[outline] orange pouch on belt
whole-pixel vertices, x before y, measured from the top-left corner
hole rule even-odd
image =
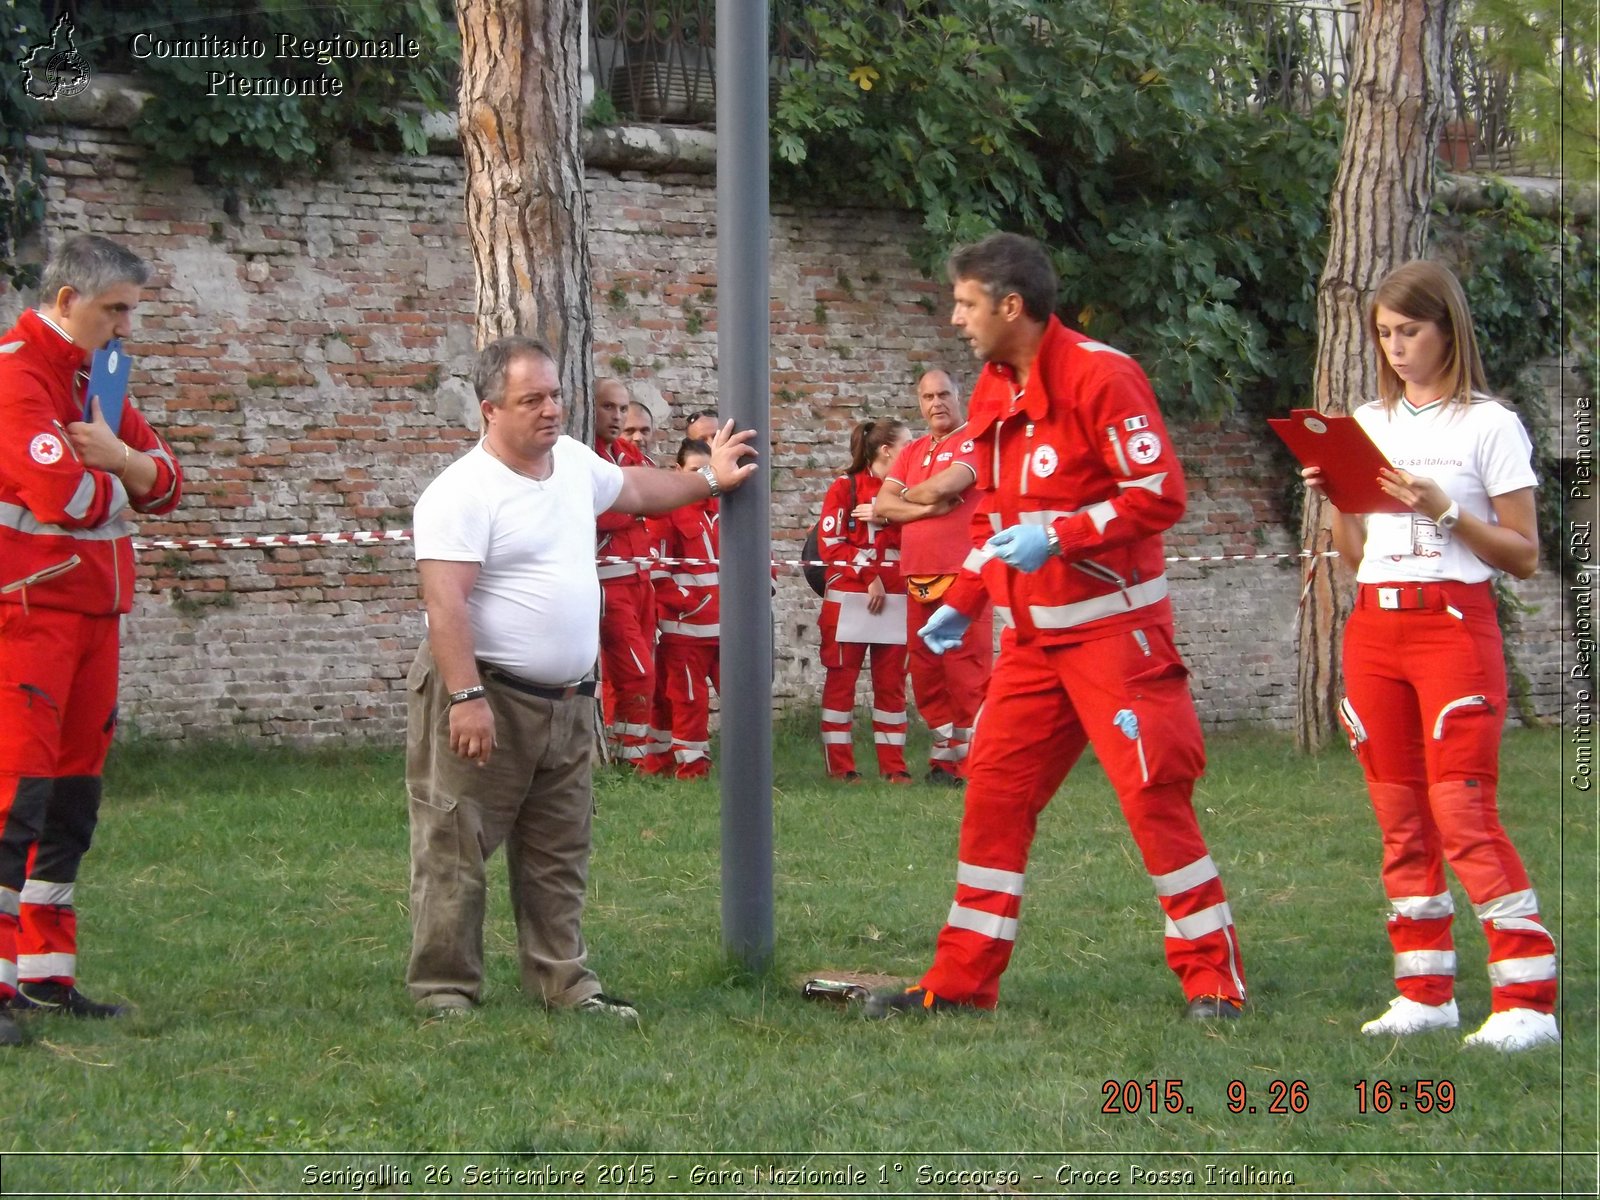
[[[938,575],[915,575],[908,577],[906,582],[908,594],[914,599],[923,604],[931,604],[937,602],[955,581],[956,574],[940,574]]]

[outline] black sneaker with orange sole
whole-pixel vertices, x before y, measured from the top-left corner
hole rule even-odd
[[[1233,1020],[1242,1016],[1243,1006],[1242,1001],[1219,995],[1200,995],[1189,1001],[1186,1008],[1186,1018],[1193,1020]]]
[[[918,985],[914,985],[898,991],[876,993],[868,999],[864,1007],[865,1017],[873,1019],[885,1019],[901,1013],[914,1014],[928,1014],[974,1008],[970,1006],[945,999]]]

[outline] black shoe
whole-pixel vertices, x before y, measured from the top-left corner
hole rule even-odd
[[[864,1011],[866,1017],[873,1019],[884,1019],[900,1013],[930,1013],[950,1011],[972,1007],[939,997],[930,991],[918,985],[914,985],[899,991],[876,993],[867,1000]]]
[[[37,1011],[88,1019],[106,1019],[122,1016],[125,1011],[124,1006],[93,1001],[72,985],[50,982],[24,982],[18,984],[18,991],[11,1003],[12,1009],[19,1011]]]
[[[15,1046],[23,1044],[25,1040],[23,1032],[10,1013],[4,1005],[0,1003],[0,1046]]]
[[[1218,995],[1201,995],[1189,1001],[1186,1010],[1186,1018],[1194,1020],[1207,1020],[1218,1019],[1231,1020],[1238,1019],[1242,1014],[1243,1005],[1241,1001]]]
[[[954,773],[937,768],[932,768],[926,777],[926,782],[932,785],[953,788],[959,788],[964,786],[964,781]]]

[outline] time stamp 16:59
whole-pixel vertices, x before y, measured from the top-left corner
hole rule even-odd
[[[1379,1080],[1358,1080],[1353,1086],[1357,1115],[1411,1112],[1422,1114],[1448,1114],[1457,1106],[1456,1084],[1447,1079],[1424,1079],[1402,1082]],[[1185,1098],[1182,1080],[1106,1080],[1102,1086],[1102,1113],[1115,1115],[1145,1113],[1194,1113],[1194,1108]],[[1225,1087],[1225,1105],[1229,1113],[1295,1115],[1308,1112],[1313,1092],[1306,1080],[1273,1080],[1250,1089],[1242,1080],[1230,1080]]]

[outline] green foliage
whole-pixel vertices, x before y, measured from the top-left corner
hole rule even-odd
[[[923,235],[914,249],[925,268],[936,271],[951,246],[1003,228],[1035,235],[1051,247],[1062,284],[1064,320],[1137,355],[1172,409],[1215,413],[1241,405],[1278,409],[1307,391],[1313,356],[1314,284],[1323,264],[1325,201],[1337,163],[1340,118],[1333,101],[1301,115],[1247,101],[1267,66],[1215,6],[1128,0],[1108,4],[1086,0],[909,0],[895,11],[867,0],[833,0],[806,9],[815,66],[790,74],[772,115],[776,183],[792,195],[894,203],[923,214]]]
[[[28,145],[28,135],[40,115],[41,103],[27,96],[25,74],[15,62],[6,62],[0,72],[0,277],[15,287],[37,283],[37,268],[17,263],[19,244],[43,222],[44,196],[41,184],[46,170],[42,154]],[[50,31],[38,0],[0,0],[0,44],[12,47],[26,47],[49,41]]]
[[[1597,134],[1596,107],[1600,92],[1600,11],[1594,4],[1566,3],[1562,0],[1468,0],[1461,22],[1486,31],[1481,43],[1490,62],[1509,79],[1510,125],[1520,136],[1520,150],[1535,162],[1560,163],[1566,179],[1593,181],[1600,170],[1600,138]]]
[[[1547,561],[1559,570],[1569,541],[1562,535],[1563,467],[1549,430],[1560,415],[1548,412],[1547,391],[1528,375],[1528,367],[1570,351],[1591,392],[1596,378],[1596,317],[1600,294],[1592,232],[1581,238],[1570,219],[1556,220],[1535,216],[1519,191],[1496,180],[1486,188],[1484,208],[1462,214],[1457,223],[1462,249],[1470,256],[1462,275],[1491,388],[1513,402],[1524,414],[1535,443],[1535,467],[1543,483],[1540,492],[1540,534]]]
[[[94,15],[88,44],[97,70],[131,71],[155,96],[144,106],[133,132],[154,163],[188,166],[200,180],[249,191],[291,176],[324,172],[340,144],[352,142],[418,155],[426,152],[422,113],[443,110],[453,102],[459,36],[442,0],[334,0],[310,5],[301,0],[277,0],[220,6],[211,0],[143,0]],[[140,33],[174,42],[222,39],[221,53],[199,57],[160,57],[132,41]],[[415,55],[317,53],[328,38],[400,46],[399,38],[415,42]],[[247,39],[257,39],[264,52],[253,56],[237,49]],[[264,87],[280,94],[259,94]]]

